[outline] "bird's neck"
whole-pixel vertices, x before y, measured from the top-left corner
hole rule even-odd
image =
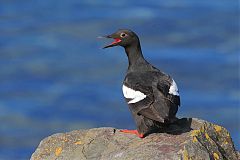
[[[129,65],[128,69],[134,68],[140,65],[140,64],[144,64],[146,63],[147,65],[147,61],[144,59],[141,49],[140,42],[135,42],[137,43],[134,43],[130,45],[125,47],[125,51],[128,57]]]

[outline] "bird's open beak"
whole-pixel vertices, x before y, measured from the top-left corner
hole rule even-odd
[[[118,43],[122,42],[120,41],[122,40],[118,38],[114,38],[112,35],[109,35],[105,36],[101,36],[97,38],[110,38],[114,39],[114,41],[108,45],[104,46],[103,49],[111,47],[118,45]]]

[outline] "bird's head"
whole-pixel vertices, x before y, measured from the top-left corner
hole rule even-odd
[[[105,38],[111,38],[115,40],[111,43],[112,44],[107,45],[104,47],[102,48],[107,48],[111,47],[118,46],[126,47],[139,42],[139,38],[138,37],[133,31],[126,29],[119,29],[119,30],[112,34],[105,36],[101,36]]]

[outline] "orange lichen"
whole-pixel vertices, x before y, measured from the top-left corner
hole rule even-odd
[[[191,136],[196,136],[200,134],[200,130],[195,130],[191,131]]]
[[[206,130],[204,126],[203,126],[200,128],[200,132],[205,132],[205,130]]]
[[[194,136],[192,141],[194,142],[194,143],[198,141],[196,137]]]
[[[222,129],[222,127],[217,125],[214,125],[214,128],[216,132],[220,132]]]
[[[227,131],[227,136],[230,137],[230,135]]]
[[[55,151],[55,155],[58,156],[62,153],[62,147],[57,147]]]
[[[214,159],[215,160],[219,160],[219,155],[217,153],[213,153]]]
[[[209,133],[205,133],[205,136],[207,140],[210,140],[210,138],[208,134]]]
[[[78,145],[83,143],[81,141],[77,141],[73,144]]]
[[[189,160],[189,156],[187,151],[184,147],[183,156],[183,160]]]

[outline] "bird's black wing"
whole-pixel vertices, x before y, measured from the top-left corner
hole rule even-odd
[[[153,103],[154,103],[154,100],[152,86],[152,82],[151,81],[146,74],[134,73],[128,73],[124,80],[123,85],[134,90],[134,91],[138,91],[142,93],[146,96],[144,99],[139,101],[135,103],[131,103],[131,100],[133,99],[129,99],[125,96],[126,101],[129,105],[130,109],[133,113],[134,114],[139,114],[140,111],[147,108]]]
[[[171,121],[171,119],[175,119],[175,116],[177,111],[180,104],[180,99],[179,95],[174,95],[169,93],[169,90],[173,82],[172,78],[169,76],[161,72],[146,72],[135,78],[134,82],[138,82],[138,83],[130,87],[136,88],[141,92],[143,92],[146,96],[146,98],[139,102],[131,105],[130,109],[134,112],[138,114],[142,115],[150,119],[161,122],[163,123],[167,121]],[[135,83],[131,83],[129,84],[133,84]]]

